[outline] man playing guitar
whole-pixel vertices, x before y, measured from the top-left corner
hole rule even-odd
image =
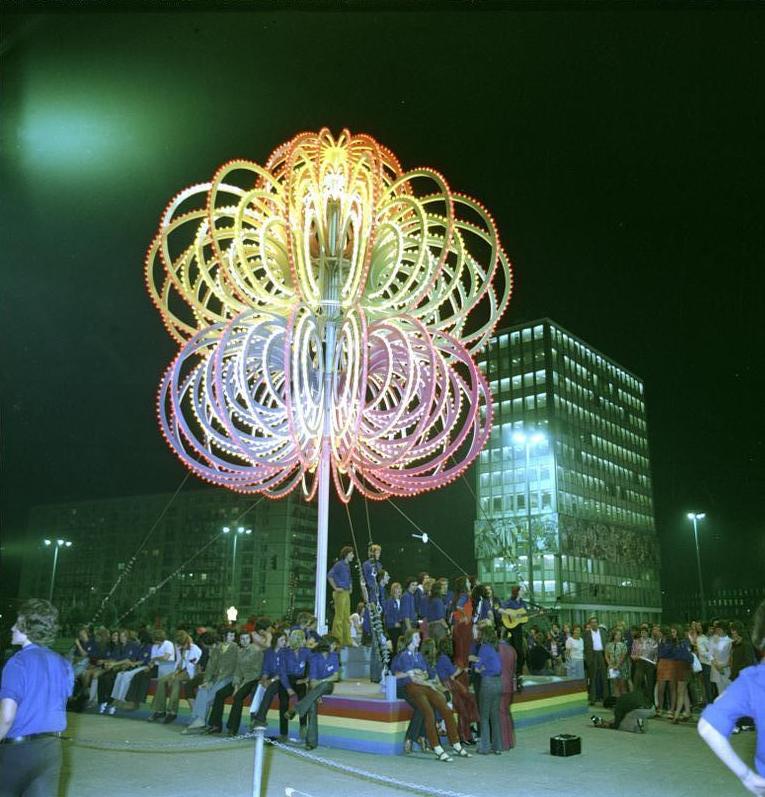
[[[517,677],[522,674],[525,662],[525,656],[523,640],[523,622],[517,622],[510,630],[509,638],[512,645],[516,652],[517,659],[516,668],[516,673]],[[521,610],[528,614],[528,607],[525,601],[520,595],[520,585],[514,585],[511,589],[511,597],[504,601],[501,605],[503,616],[503,621],[509,614],[509,610],[515,613]]]

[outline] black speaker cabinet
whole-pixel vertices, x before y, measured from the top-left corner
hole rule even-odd
[[[581,737],[570,734],[560,734],[550,738],[550,753],[554,756],[561,756],[565,757],[574,755],[581,754]]]

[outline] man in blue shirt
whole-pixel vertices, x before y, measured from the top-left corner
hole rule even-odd
[[[345,545],[340,551],[338,559],[327,574],[327,578],[333,590],[334,614],[332,629],[332,635],[338,639],[341,647],[349,647],[353,645],[350,634],[350,613],[351,579],[350,563],[354,560],[353,548]]]
[[[308,660],[309,690],[293,709],[287,712],[287,718],[292,719],[297,713],[301,718],[307,717],[307,725],[305,743],[308,750],[316,747],[318,743],[318,703],[322,696],[331,694],[334,688],[334,684],[339,678],[340,663],[335,648],[335,640],[331,637],[324,637],[319,642],[315,650],[310,656]]]
[[[66,703],[73,690],[74,674],[71,665],[63,658],[46,647],[54,641],[58,630],[58,610],[46,600],[30,599],[20,605],[16,623],[12,629],[12,644],[22,646],[3,668],[0,694],[0,797],[16,797],[26,794],[57,794],[62,761],[60,734],[66,729]]]
[[[367,589],[368,597],[369,602],[381,603],[381,598],[378,588],[378,578],[381,572],[384,568],[380,560],[381,554],[381,546],[376,544],[370,544],[369,549],[369,558],[362,565],[362,573],[364,582]]]
[[[402,623],[402,630],[409,630],[417,628],[417,614],[415,597],[418,587],[418,583],[415,578],[409,577],[405,580],[404,589],[401,600],[400,611],[400,615]],[[397,652],[394,648],[394,653]]]

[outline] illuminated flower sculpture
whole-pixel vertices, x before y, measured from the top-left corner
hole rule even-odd
[[[472,357],[486,342],[509,299],[512,275],[490,216],[475,200],[452,192],[441,175],[427,167],[403,172],[395,156],[369,136],[343,132],[336,139],[326,130],[303,134],[277,148],[264,166],[238,159],[221,167],[211,181],[182,190],[168,205],[147,256],[147,284],[169,331],[182,347],[162,381],[159,398],[160,426],[171,447],[192,471],[207,481],[239,491],[282,496],[300,485],[308,498],[315,496],[323,459],[341,498],[347,502],[354,488],[373,499],[409,495],[443,485],[461,474],[483,447],[491,425],[490,392]]]

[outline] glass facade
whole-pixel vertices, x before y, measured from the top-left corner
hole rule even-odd
[[[89,621],[156,522],[156,526],[107,605],[101,620],[109,625],[145,595],[150,596],[126,622],[160,619],[169,626],[186,621],[204,625],[225,622],[225,608],[234,604],[242,618],[256,613],[281,618],[291,607],[313,609],[316,553],[316,506],[290,496],[279,501],[263,500],[247,512],[258,499],[221,490],[198,490],[180,494],[171,502],[167,494],[39,506],[31,510],[27,535],[35,550],[24,559],[20,595],[48,597],[52,564],[51,549],[37,545],[44,537],[66,538],[74,544],[59,554],[55,583],[54,601],[68,625]],[[200,549],[204,549],[160,589],[154,589]],[[250,535],[233,533],[240,526],[253,531]],[[228,525],[232,533],[219,534]]]
[[[594,611],[602,621],[659,617],[660,601],[658,546],[655,531],[643,381],[547,318],[500,331],[492,340],[480,366],[490,385],[493,401],[493,432],[477,466],[477,516],[475,524],[475,548],[480,580],[493,583],[500,596],[507,594],[512,583],[532,584],[533,601],[556,609],[561,621],[581,621]]]

